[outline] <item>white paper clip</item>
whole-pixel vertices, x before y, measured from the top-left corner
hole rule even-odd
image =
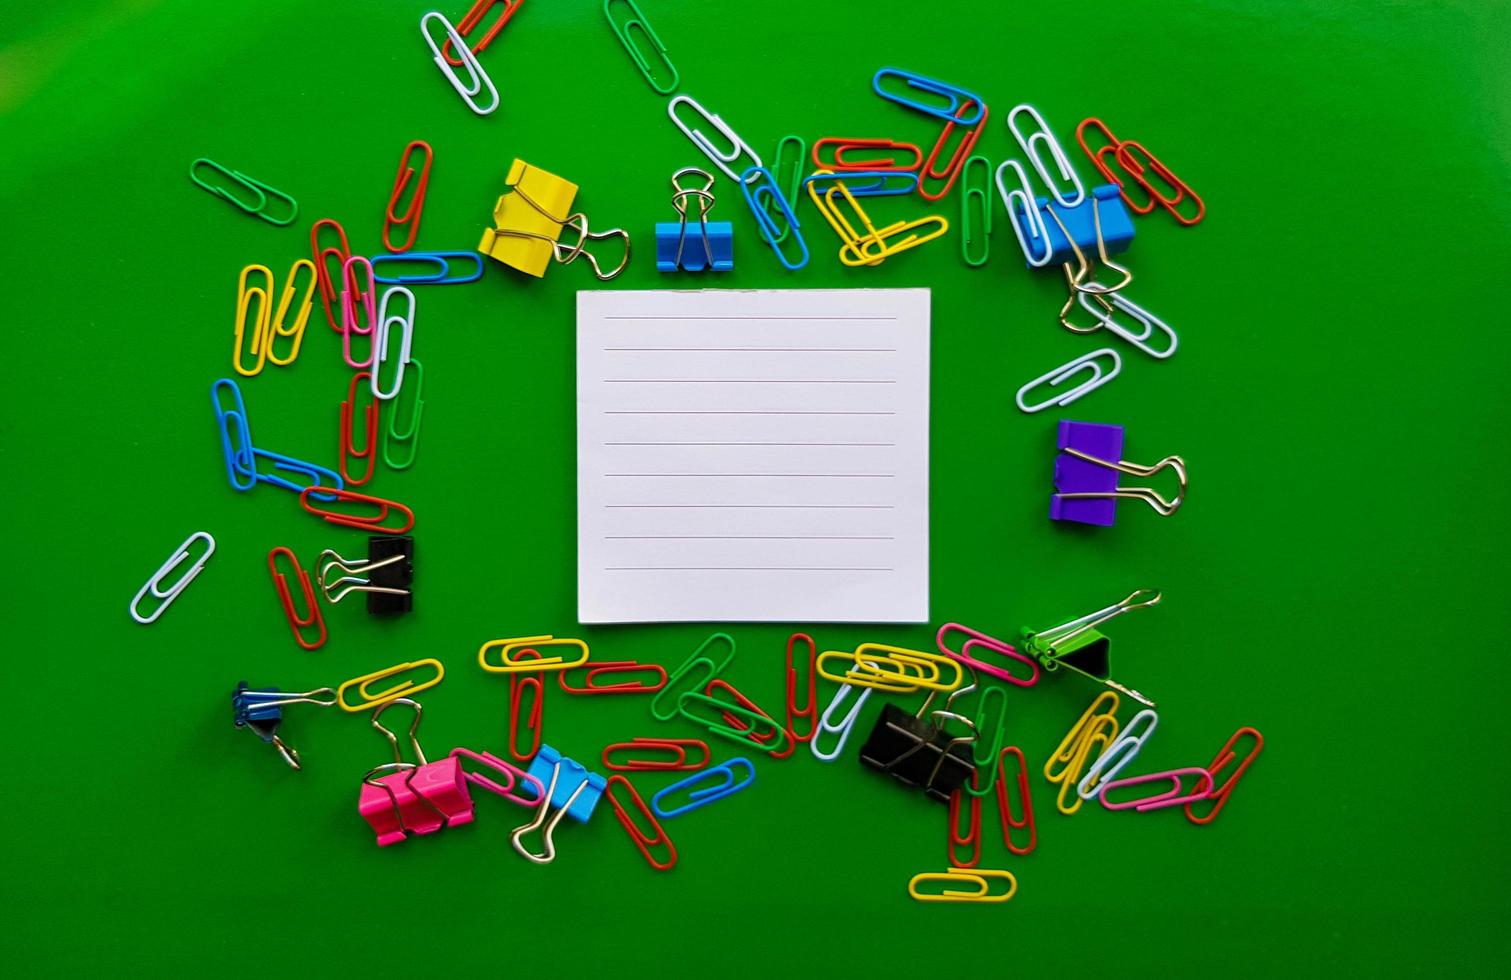
[[[831,720],[831,716],[856,687],[850,684],[841,684],[830,703],[822,714],[810,744],[810,748],[814,756],[821,761],[832,761],[838,757],[843,750],[862,709],[875,689],[869,687],[860,689],[860,695],[842,720],[836,723]],[[825,732],[838,735],[839,739],[831,752],[825,752],[819,748],[820,738]]]
[[[1098,318],[1096,327],[1082,327],[1066,324],[1074,333],[1090,334],[1103,327],[1150,356],[1159,359],[1168,358],[1176,352],[1179,339],[1172,329],[1155,315],[1118,293],[1094,297],[1087,292],[1079,292],[1078,301],[1083,308]],[[1169,338],[1168,346],[1162,351],[1155,349],[1147,342],[1157,331],[1161,331]],[[1134,319],[1142,329],[1137,333],[1119,321],[1115,315],[1116,311],[1122,311]]]
[[[1157,714],[1153,709],[1145,708],[1136,714],[1117,737],[1101,754],[1087,770],[1076,788],[1082,800],[1089,800],[1096,796],[1102,787],[1116,779],[1121,771],[1134,759],[1157,727]],[[1147,728],[1136,733],[1135,729],[1142,722],[1147,722]]]
[[[1007,210],[1012,228],[1027,261],[1031,267],[1041,268],[1049,263],[1055,253],[1047,238],[1047,229],[1028,180],[1026,172],[1018,161],[1010,159],[1001,163],[995,172],[995,181],[1000,196]],[[1004,184],[1002,172],[1011,168],[1018,176],[1020,187],[1009,190]],[[1044,251],[1042,258],[1035,258],[1031,249],[1030,241],[1041,243]],[[1029,226],[1026,233],[1019,219],[1018,211],[1014,206],[1014,201],[1018,202]]]
[[[190,535],[147,581],[136,594],[128,608],[131,617],[137,622],[145,625],[154,622],[172,602],[200,572],[215,549],[215,540],[208,532],[199,531]],[[159,587],[162,580],[189,557],[189,549],[196,539],[203,539],[206,543],[206,550],[180,578],[166,590]],[[151,614],[144,617],[138,610],[143,599],[149,593],[161,602]]]
[[[1085,189],[1061,146],[1036,108],[1028,104],[1020,104],[1010,111],[1007,118],[1008,128],[1023,149],[1035,169],[1057,203],[1066,208],[1076,207],[1085,199]],[[1033,117],[1036,129],[1025,136],[1016,126],[1015,117],[1020,113],[1027,113]],[[1047,146],[1059,172],[1058,180],[1050,172],[1040,154],[1039,143]],[[1059,185],[1066,180],[1075,187],[1074,199],[1067,199],[1063,194]]]
[[[688,95],[678,95],[668,102],[668,114],[676,126],[727,176],[738,183],[741,179],[739,173],[748,171],[751,167],[763,167],[761,159],[718,115],[709,113],[698,101]],[[701,118],[732,145],[728,154],[721,153],[700,130],[689,127],[677,114],[678,104],[691,105]],[[741,158],[742,154],[747,156],[754,162],[750,165],[733,169],[730,165]]]
[[[1017,406],[1026,413],[1034,413],[1049,407],[1066,405],[1106,383],[1118,375],[1121,368],[1121,360],[1117,352],[1109,348],[1101,348],[1064,364],[1029,382],[1019,389],[1016,396]],[[1090,369],[1092,374],[1088,380],[1069,390],[1055,394],[1048,400],[1031,407],[1025,403],[1025,395],[1042,383],[1051,387],[1061,384],[1082,369]],[[1110,371],[1104,371],[1098,359],[1105,356],[1111,359],[1112,366]]]
[[[431,11],[422,15],[420,22],[421,33],[434,55],[434,61],[448,81],[472,111],[480,115],[490,114],[498,107],[499,97],[496,88],[467,43],[444,15],[437,11]],[[453,50],[470,76],[468,83],[463,83],[437,46],[427,24],[432,19],[440,20],[450,40]],[[478,105],[474,98],[486,88],[492,102],[485,108]]]
[[[395,286],[386,290],[381,296],[377,316],[377,326],[373,344],[374,354],[370,379],[372,393],[376,399],[388,400],[396,397],[401,389],[406,365],[410,362],[416,303],[413,293],[405,287]],[[396,323],[399,327],[401,342],[398,364],[396,368],[391,390],[384,392],[380,386],[380,377],[382,366],[389,361],[388,354],[391,325]],[[396,293],[407,300],[407,311],[399,314],[390,314],[388,310],[390,300]]]

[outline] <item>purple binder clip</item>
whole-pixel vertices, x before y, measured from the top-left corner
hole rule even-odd
[[[1059,424],[1054,474],[1055,492],[1051,499],[1050,516],[1052,520],[1111,527],[1115,521],[1117,500],[1123,498],[1142,499],[1164,517],[1181,507],[1186,489],[1187,477],[1184,462],[1179,456],[1169,456],[1150,467],[1122,460],[1124,426],[1062,420]],[[1150,476],[1167,467],[1175,471],[1180,491],[1173,500],[1164,498],[1149,487],[1118,487],[1119,473]]]

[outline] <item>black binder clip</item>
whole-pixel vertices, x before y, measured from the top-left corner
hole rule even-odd
[[[953,792],[973,776],[975,768],[970,747],[976,739],[975,725],[969,718],[944,709],[929,712],[929,721],[924,718],[933,699],[933,691],[914,717],[895,705],[887,704],[860,752],[860,759],[864,765],[888,774],[905,785],[921,787],[930,798],[947,803]],[[970,735],[954,736],[944,730],[945,721],[956,721],[970,729]]]
[[[328,602],[335,603],[354,591],[366,593],[368,613],[376,615],[404,614],[412,610],[413,559],[414,549],[413,537],[405,535],[380,535],[370,537],[367,562],[351,562],[329,548],[322,552],[317,563],[317,581]]]

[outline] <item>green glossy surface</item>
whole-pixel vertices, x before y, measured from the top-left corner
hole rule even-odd
[[[785,133],[933,140],[935,126],[870,94],[874,69],[894,64],[981,92],[992,112],[976,152],[996,163],[1014,147],[1003,119],[1019,100],[1042,109],[1084,176],[1093,173],[1071,136],[1085,114],[1152,148],[1206,198],[1208,220],[1185,230],[1161,214],[1139,219],[1130,293],[1181,331],[1181,352],[1162,364],[1128,351],[1122,376],[1068,411],[1069,418],[1127,423],[1130,459],[1183,454],[1193,474],[1188,506],[1168,520],[1127,502],[1114,529],[1055,527],[1046,518],[1056,413],[1022,416],[1011,397],[1021,383],[1099,344],[1057,327],[1061,278],[1025,272],[1000,209],[988,266],[966,268],[952,234],[878,269],[846,270],[811,203],[799,205],[814,262],[783,274],[727,180],[713,216],[736,222],[736,271],[715,280],[656,274],[650,226],[671,219],[669,173],[706,162],[674,128],[591,0],[529,1],[484,57],[503,103],[488,119],[470,113],[436,72],[410,4],[115,2],[12,3],[0,19],[0,182],[6,279],[0,459],[12,557],[5,597],[9,685],[7,958],[23,975],[471,974],[888,976],[906,967],[990,976],[1144,969],[1179,975],[1445,975],[1505,962],[1503,724],[1508,396],[1500,289],[1506,282],[1511,103],[1505,3],[953,4],[950,17],[916,3],[642,4],[690,92],[767,155]],[[667,824],[682,860],[669,875],[649,871],[606,808],[587,826],[563,824],[555,865],[530,866],[506,842],[526,814],[479,797],[477,823],[380,851],[354,809],[360,775],[390,755],[364,718],[291,707],[283,730],[306,760],[299,774],[230,721],[226,696],[239,678],[299,691],[431,655],[448,665],[419,733],[432,758],[457,745],[502,752],[508,683],[475,666],[483,640],[542,632],[585,636],[597,657],[680,663],[716,625],[579,629],[575,624],[573,291],[597,286],[582,263],[530,281],[493,265],[474,286],[417,289],[426,404],[416,465],[368,485],[417,512],[417,612],[397,623],[372,623],[356,601],[327,609],[331,642],[312,655],[293,645],[267,579],[269,548],[362,550],[360,535],[319,524],[276,488],[232,493],[222,471],[206,390],[229,371],[236,274],[255,261],[283,279],[317,217],[339,218],[358,251],[374,250],[400,151],[417,137],[436,149],[420,247],[473,248],[515,155],[575,181],[593,226],[630,229],[636,258],[614,287],[933,287],[932,614],[998,634],[1052,625],[1153,585],[1165,602],[1112,623],[1114,676],[1158,698],[1162,718],[1136,769],[1205,764],[1238,725],[1260,727],[1268,746],[1216,824],[1194,828],[1175,813],[1056,812],[1038,767],[1098,689],[1066,671],[1008,697],[1008,737],[1029,756],[1040,847],[1026,859],[1004,853],[988,796],[983,866],[1013,869],[1020,891],[1007,905],[920,906],[905,897],[909,875],[945,866],[946,809],[858,767],[855,761],[759,760],[752,788]],[[347,369],[318,310],[298,362],[243,383],[257,444],[331,465]],[[585,762],[613,740],[697,731],[650,720],[647,697],[568,698],[547,683],[546,740]],[[154,627],[132,624],[126,601],[178,542],[203,528],[220,544],[206,571]],[[300,220],[284,229],[245,216],[188,180],[188,163],[205,155],[297,198]],[[763,707],[781,704],[785,628],[728,625],[740,651],[725,676]],[[928,648],[932,630],[804,625],[827,650],[869,640]],[[912,199],[875,204],[880,220],[933,213]],[[647,799],[675,774],[636,780]]]

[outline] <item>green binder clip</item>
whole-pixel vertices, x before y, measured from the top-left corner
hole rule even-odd
[[[1155,703],[1140,693],[1117,682],[1110,677],[1110,639],[1095,628],[1127,611],[1154,605],[1160,601],[1162,595],[1154,589],[1140,589],[1118,603],[1055,627],[1037,632],[1025,628],[1021,632],[1022,646],[1030,655],[1034,656],[1046,671],[1054,671],[1063,666],[1124,694],[1149,707],[1156,707]]]

